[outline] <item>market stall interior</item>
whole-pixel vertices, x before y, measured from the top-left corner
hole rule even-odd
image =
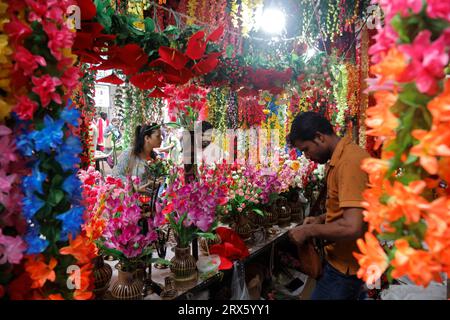
[[[447,278],[450,273],[450,106],[450,4],[444,1],[344,0],[14,0],[0,1],[0,299],[99,300],[219,300],[426,299],[447,299]]]

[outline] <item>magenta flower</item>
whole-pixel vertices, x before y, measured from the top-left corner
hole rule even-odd
[[[370,47],[368,52],[371,57],[371,62],[375,64],[380,62],[383,54],[388,52],[388,51],[396,42],[398,38],[397,32],[393,29],[391,25],[387,24],[383,29],[378,30],[377,34],[373,37],[376,42]]]
[[[445,76],[443,71],[449,60],[448,55],[445,50],[446,40],[445,34],[432,43],[430,40],[431,32],[426,30],[419,33],[412,44],[407,44],[399,46],[399,49],[408,56],[410,57],[411,61],[402,78],[402,82],[416,81],[416,86],[420,92],[430,94],[435,94],[439,88],[437,82]]]
[[[12,58],[17,62],[14,66],[15,70],[21,69],[25,76],[29,76],[33,74],[34,70],[36,70],[39,66],[46,66],[46,60],[41,56],[34,55],[30,52],[23,46],[18,46]]]
[[[24,251],[27,249],[26,243],[18,236],[14,237],[3,235],[2,229],[0,229],[0,265],[8,262],[12,264],[19,264],[23,256]]]
[[[31,90],[34,92],[40,97],[41,103],[43,107],[46,107],[52,100],[59,104],[62,103],[60,95],[56,91],[56,87],[61,85],[62,83],[60,79],[56,77],[52,77],[46,74],[40,78],[32,76],[32,81],[35,87]]]
[[[66,88],[69,92],[76,88],[79,83],[79,79],[80,75],[79,72],[79,68],[75,67],[71,67],[66,70],[61,78],[62,83]]]
[[[60,30],[54,23],[48,23],[43,26],[44,30],[47,34],[49,38],[48,44],[48,48],[49,48],[52,54],[58,61],[62,59],[63,56],[61,52],[61,48],[71,48],[74,41],[75,35],[68,27],[67,25],[63,24]]]
[[[448,1],[436,0],[427,0],[427,7],[426,11],[428,16],[435,19],[442,19],[446,20],[450,22],[450,2]]]
[[[17,103],[14,108],[14,112],[16,112],[20,119],[25,120],[29,120],[33,119],[34,114],[38,107],[38,104],[27,96],[21,96],[17,99]]]
[[[423,0],[377,0],[378,3],[382,9],[385,15],[386,19],[386,24],[389,24],[391,20],[395,15],[399,14],[403,17],[410,15],[411,13],[418,14],[421,10],[423,6]]]

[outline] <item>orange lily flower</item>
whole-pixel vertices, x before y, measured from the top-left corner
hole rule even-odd
[[[395,47],[392,47],[388,52],[378,64],[374,65],[370,68],[371,73],[377,74],[381,76],[380,83],[381,84],[388,80],[393,80],[397,81],[401,76],[404,72],[408,64],[405,55]]]
[[[93,294],[92,290],[94,289],[93,284],[94,284],[93,265],[89,263],[80,268],[80,274],[73,272],[69,277],[70,280],[76,283],[75,278],[78,274],[80,277],[80,288],[75,290],[74,295],[74,300],[88,300],[92,298]]]
[[[382,181],[385,179],[385,175],[389,168],[389,164],[388,161],[374,158],[369,158],[364,160],[363,161],[361,167],[364,171],[368,173],[369,177],[369,184],[372,186],[378,186],[382,185]]]
[[[49,263],[47,265],[44,261],[44,256],[40,254],[38,255],[29,257],[25,265],[25,270],[29,273],[30,277],[33,282],[31,288],[42,288],[47,280],[54,282],[56,278],[56,274],[53,270],[57,264],[57,260],[51,256]]]
[[[427,223],[427,231],[425,236],[425,240],[429,247],[431,252],[438,254],[448,247],[450,247],[450,198],[445,197],[441,197],[428,204],[424,204],[420,206],[426,212],[425,219]]]
[[[420,157],[420,164],[429,174],[437,174],[438,170],[438,161],[436,156],[450,156],[450,132],[446,126],[442,125],[438,126],[433,126],[431,131],[421,130],[413,130],[412,135],[420,142],[410,149],[410,154]]]
[[[51,300],[65,300],[62,296],[61,294],[52,294],[48,296],[48,299]]]
[[[379,200],[382,192],[380,188],[372,188],[364,191],[363,196],[365,200],[362,204],[365,209],[363,212],[364,217],[364,221],[368,223],[369,228],[369,232],[373,232],[375,230],[380,233],[381,233],[383,229],[386,233],[390,230],[394,231],[390,225],[387,219],[389,213],[389,209],[386,205],[381,204]]]
[[[360,268],[358,271],[357,276],[362,279],[368,284],[374,284],[381,276],[388,267],[388,258],[382,247],[381,247],[377,238],[370,232],[365,232],[365,241],[362,239],[358,239],[357,242],[358,247],[362,254],[355,252],[353,254],[358,261]]]
[[[80,233],[75,240],[69,239],[69,246],[61,248],[59,251],[61,255],[71,255],[75,257],[80,264],[89,263],[96,255],[97,249],[95,245],[82,235]]]
[[[439,160],[438,165],[439,165],[438,169],[438,173],[440,177],[444,180],[448,182],[450,182],[450,157],[443,157]]]
[[[431,280],[438,281],[442,281],[439,273],[442,271],[440,263],[434,259],[432,254],[423,250],[417,250],[410,247],[408,242],[404,239],[400,239],[395,241],[396,250],[394,260],[392,260],[391,265],[395,268],[392,272],[392,276],[395,278],[399,278],[406,275],[414,282],[419,285],[428,286]]]
[[[379,137],[376,144],[374,148],[378,149],[382,142],[388,137],[395,137],[395,130],[399,124],[398,118],[389,110],[397,101],[398,95],[388,91],[379,91],[374,94],[377,104],[374,106],[367,109],[367,118],[364,123],[370,128],[366,132],[367,136],[368,135]]]
[[[433,100],[429,102],[428,107],[433,117],[433,121],[436,125],[439,122],[446,122],[450,121],[450,79],[447,79],[444,86],[444,91],[440,95],[436,96]]]

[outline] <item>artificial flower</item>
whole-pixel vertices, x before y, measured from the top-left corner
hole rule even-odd
[[[432,280],[439,282],[442,281],[440,276],[441,266],[438,261],[436,261],[430,253],[423,250],[411,248],[408,242],[404,239],[395,240],[395,256],[391,263],[394,269],[392,272],[392,277],[399,278],[406,275],[418,285],[428,286]]]
[[[19,264],[23,256],[23,254],[26,249],[26,243],[22,240],[20,236],[15,236],[15,237],[4,235],[0,227],[0,265],[6,263],[15,264]]]
[[[73,126],[78,126],[79,124],[80,113],[77,109],[73,107],[72,102],[70,99],[67,105],[69,105],[68,106],[64,108],[60,115],[61,119],[65,121],[67,123],[72,125]]]
[[[34,116],[34,114],[38,108],[38,104],[27,96],[21,96],[17,98],[17,102],[13,110],[17,114],[20,119],[25,120],[32,120]]]
[[[92,291],[94,288],[93,284],[94,282],[94,278],[93,265],[89,263],[82,266],[79,273],[80,277],[79,282],[80,280],[80,288],[76,290],[75,289],[74,296],[73,294],[75,300],[87,300],[91,299],[94,295]]]
[[[404,53],[394,46],[390,48],[386,55],[382,58],[380,62],[370,67],[370,71],[373,73],[381,76],[379,82],[384,83],[389,80],[398,81],[405,71],[408,65],[406,57]]]
[[[429,17],[435,19],[442,19],[446,20],[450,23],[450,3],[447,1],[432,0],[428,0],[426,1],[427,7],[426,12]]]
[[[63,255],[72,255],[76,259],[78,263],[83,264],[88,263],[96,256],[97,250],[95,244],[93,243],[87,238],[80,233],[75,239],[69,236],[69,246],[64,247],[59,250],[59,253]]]
[[[403,17],[407,16],[411,14],[418,14],[421,10],[423,6],[423,0],[404,0],[406,1],[398,0],[379,0],[378,3],[382,9],[386,17],[386,23],[390,23],[391,19],[396,15],[399,14]]]
[[[74,238],[80,231],[80,229],[83,222],[83,216],[84,208],[80,206],[74,206],[69,210],[63,213],[56,216],[56,219],[62,221],[62,227],[61,231],[60,236],[63,241],[67,240],[70,233]]]
[[[431,32],[428,30],[424,30],[417,35],[412,44],[399,45],[399,50],[409,57],[411,60],[402,77],[402,81],[408,82],[414,80],[419,91],[423,93],[431,94],[435,94],[438,89],[437,81],[444,77],[444,69],[447,65],[449,61],[449,57],[446,51],[446,40],[445,35],[443,35],[433,42],[431,42]]]
[[[45,60],[42,56],[38,56],[34,55],[23,46],[17,46],[14,53],[13,58],[15,62],[14,69],[16,70],[21,69],[25,76],[31,76],[35,70],[40,66],[44,67],[47,65]]]
[[[37,165],[36,164],[31,173],[32,174],[28,176],[23,178],[23,185],[24,191],[27,195],[31,195],[35,192],[42,194],[44,193],[43,188],[43,183],[47,178],[47,174],[39,170],[39,166]]]
[[[52,77],[48,74],[44,75],[40,77],[32,76],[32,82],[34,86],[32,90],[35,93],[39,96],[41,103],[43,107],[47,107],[52,100],[60,105],[62,103],[61,96],[56,91],[58,86],[62,85],[62,81],[56,77]]]
[[[357,242],[358,247],[361,253],[354,252],[353,255],[358,261],[360,268],[358,271],[357,276],[362,279],[368,284],[374,284],[381,276],[388,267],[388,258],[382,247],[381,247],[377,238],[370,232],[365,232],[365,241],[362,239],[358,239]]]
[[[73,136],[69,136],[63,143],[58,150],[55,158],[64,170],[74,169],[76,165],[80,163],[80,159],[78,156],[82,151],[81,143],[79,139]]]
[[[29,256],[25,264],[25,270],[29,273],[30,277],[33,282],[30,288],[42,288],[47,281],[54,282],[56,279],[56,275],[54,269],[58,263],[54,257],[50,257],[48,264],[45,263],[45,259],[43,255],[39,254],[40,255],[33,256]]]
[[[32,219],[37,212],[45,205],[45,201],[44,201],[34,194],[29,194],[22,198],[22,204],[23,214],[26,219]]]
[[[28,245],[27,254],[37,254],[42,252],[48,247],[49,243],[40,233],[38,224],[36,223],[35,223],[31,226],[29,226],[28,231],[24,238]]]
[[[48,37],[48,41],[47,45],[50,50],[53,56],[59,61],[62,57],[62,49],[71,47],[74,41],[75,34],[70,30],[66,24],[62,24],[61,27],[57,27],[53,21],[49,23],[44,23],[43,28],[46,33]]]
[[[450,79],[447,79],[444,85],[444,90],[437,96],[429,102],[427,106],[433,117],[434,124],[438,124],[440,122],[446,122],[450,121]]]

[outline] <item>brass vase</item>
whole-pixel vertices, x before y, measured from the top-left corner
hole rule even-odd
[[[301,224],[303,222],[304,216],[304,208],[303,203],[299,200],[295,202],[289,202],[288,205],[290,207],[291,211],[291,221],[297,223],[297,224]]]
[[[174,275],[175,281],[189,281],[197,279],[197,271],[196,262],[195,258],[191,254],[189,246],[184,248],[175,247],[175,256],[171,260],[170,270]]]
[[[290,225],[291,217],[291,212],[289,206],[288,208],[287,200],[283,198],[277,200],[278,213],[278,225],[281,227],[285,227],[289,225]]]
[[[235,218],[235,222],[233,226],[234,231],[240,236],[243,241],[249,241],[251,238],[252,233],[252,229],[249,218],[243,215],[239,215]]]
[[[121,300],[138,300],[142,299],[143,282],[139,277],[138,273],[134,270],[130,271],[124,271],[120,269],[118,271],[118,279],[113,285],[111,290],[111,294],[114,299]]]
[[[112,269],[110,265],[105,263],[103,257],[100,255],[93,259],[94,269],[93,268],[94,274],[94,285],[95,289],[93,290],[95,295],[95,299],[102,299],[104,295],[109,287],[112,275]]]
[[[271,207],[269,211],[268,209],[266,220],[265,223],[265,227],[270,227],[277,224],[278,222],[279,210],[275,202]]]

